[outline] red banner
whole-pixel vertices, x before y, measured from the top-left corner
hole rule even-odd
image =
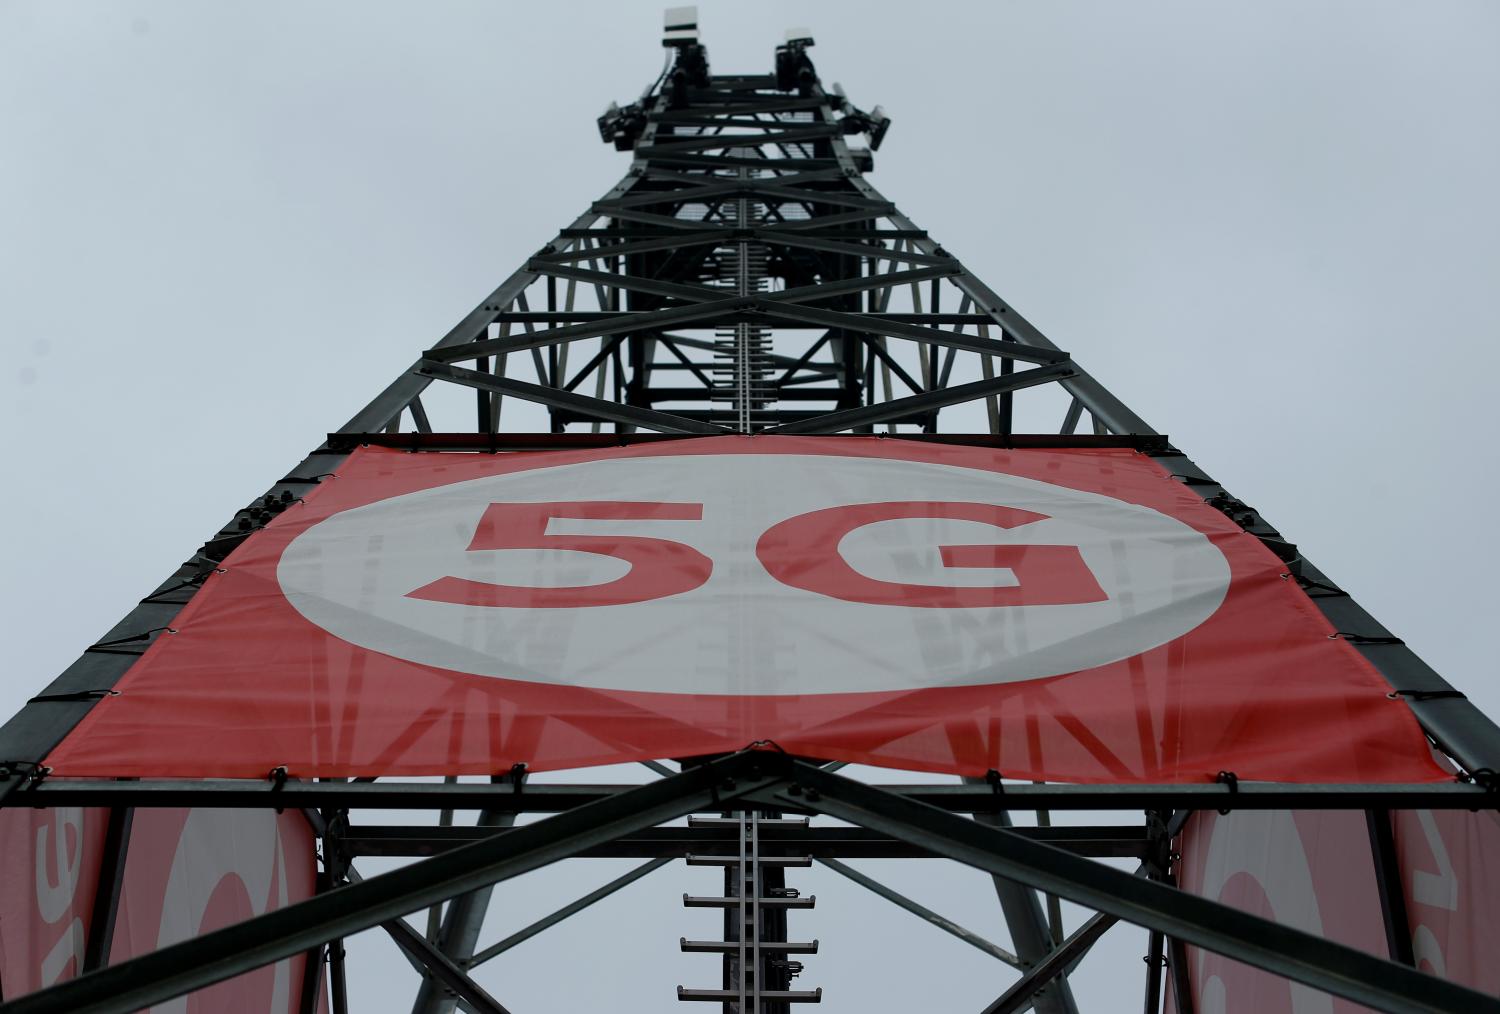
[[[112,941],[102,949],[110,965],[312,896],[314,891],[315,863],[314,838],[301,812],[199,809],[144,809],[134,812]],[[0,964],[0,999],[11,999],[80,975],[93,923],[109,811],[100,808],[0,809]],[[151,1008],[153,1014],[297,1014],[308,960],[297,956]]]
[[[1186,890],[1289,926],[1385,957],[1388,950],[1366,818],[1362,811],[1237,811],[1227,816],[1199,812],[1190,820],[1180,841],[1180,886]],[[1369,1008],[1197,948],[1188,947],[1188,976],[1194,991],[1193,1010],[1223,1014],[1356,1014]]]
[[[1246,779],[1332,782],[1442,780],[1414,719],[1377,672],[1333,630],[1271,551],[1140,453],[1129,449],[999,450],[873,438],[722,437],[582,452],[458,454],[365,449],[232,554],[115,689],[46,760],[58,775],[259,777],[283,764],[295,776],[487,774],[524,762],[535,770],[733,751],[764,740],[796,754],[926,770],[1070,781],[1204,781],[1225,768]]]
[[[0,811],[0,917],[0,1000],[7,1000],[78,976],[83,964],[97,888],[107,813],[102,810],[65,807],[48,809],[4,809]]]
[[[1367,821],[1362,811],[1275,811],[1195,814],[1179,839],[1181,888],[1272,920],[1385,957],[1389,952]],[[1496,934],[1500,932],[1500,818],[1493,812],[1418,810],[1392,814],[1410,941],[1417,968],[1492,995],[1500,995],[1500,968],[1493,959]],[[1197,948],[1187,948],[1195,1011],[1233,1014],[1355,1014],[1369,1009]]]
[[[1418,811],[1397,812],[1394,825],[1414,954],[1418,967],[1435,975],[1467,985],[1493,995],[1500,995],[1500,966],[1495,959],[1495,942],[1500,936],[1500,816],[1494,811]]]

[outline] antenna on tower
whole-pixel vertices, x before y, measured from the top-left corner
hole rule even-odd
[[[687,5],[666,8],[664,14],[663,46],[697,45],[699,41],[698,18],[698,10],[696,5]]]

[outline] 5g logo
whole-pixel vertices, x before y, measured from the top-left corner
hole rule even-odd
[[[440,671],[601,690],[731,696],[856,693],[1018,682],[1085,670],[1152,649],[1192,630],[1216,611],[1230,586],[1228,561],[1207,536],[1172,515],[1118,497],[1112,473],[1099,475],[1101,491],[944,461],[772,452],[611,456],[526,468],[522,459],[439,457],[426,486],[343,506],[292,535],[276,559],[276,580],[287,601],[310,625],[346,643]],[[341,497],[391,490],[379,476],[339,487]],[[408,461],[375,456],[371,464],[402,466]]]
[[[943,545],[938,547],[944,567],[1009,570],[1016,583],[986,587],[918,585],[876,579],[857,572],[838,552],[843,537],[870,524],[901,519],[948,519],[978,522],[1006,531],[1049,519],[1047,515],[1017,508],[966,502],[906,501],[844,505],[808,512],[772,525],[757,540],[754,553],[766,572],[783,585],[849,602],[922,608],[954,608],[1076,604],[1102,601],[1107,598],[1076,546],[1001,544]],[[483,513],[467,550],[474,552],[522,549],[568,550],[616,558],[630,564],[627,574],[605,583],[565,587],[532,587],[444,577],[408,593],[411,598],[471,606],[530,608],[578,608],[638,603],[690,592],[707,583],[713,571],[713,560],[687,544],[657,537],[610,535],[548,535],[551,519],[624,520],[699,522],[704,518],[702,503],[599,501],[541,503],[491,503]]]

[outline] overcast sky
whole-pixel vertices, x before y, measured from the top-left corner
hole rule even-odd
[[[1483,2],[865,3],[703,3],[701,23],[715,71],[766,72],[786,26],[810,26],[818,69],[865,109],[880,102],[894,119],[871,181],[1131,406],[1273,523],[1457,686],[1500,715],[1490,634],[1496,611],[1494,401],[1500,267],[1500,6]],[[0,380],[11,464],[4,511],[8,664],[0,674],[0,710],[12,713],[243,505],[298,460],[623,173],[629,158],[599,143],[592,120],[609,101],[633,99],[660,69],[660,3],[22,3],[0,0]],[[681,910],[680,892],[709,893],[712,872],[662,873],[497,961],[479,976],[514,1011],[666,1009],[676,984],[712,985],[716,963],[675,955],[677,936],[705,935],[705,915]],[[824,940],[800,985],[825,987],[825,1010],[980,1009],[1010,980],[992,960],[816,871],[791,878],[821,898],[794,930]],[[1004,929],[983,877],[934,863],[878,872],[1003,944]],[[1075,986],[1084,1010],[1120,1010],[1120,981],[1139,982],[1142,935],[1113,930],[1083,968]],[[485,942],[614,874],[592,861],[536,884],[503,887]],[[413,981],[383,940],[359,946],[355,1012],[397,1010],[390,996]]]

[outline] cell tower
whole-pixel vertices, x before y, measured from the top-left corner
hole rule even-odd
[[[472,974],[488,960],[666,864],[686,860],[705,885],[684,904],[714,910],[721,933],[682,941],[704,973],[675,999],[750,1014],[837,999],[838,983],[819,983],[814,900],[798,882],[814,864],[841,874],[998,959],[994,1013],[1077,1011],[1067,978],[1117,921],[1150,930],[1138,1003],[1147,1011],[1500,1010],[1491,942],[1500,926],[1498,728],[1290,545],[905,216],[866,180],[891,120],[820,81],[808,32],[790,32],[769,74],[712,74],[691,7],[667,12],[665,71],[637,100],[599,117],[600,136],[632,159],[624,178],[512,274],[363,409],[243,510],[0,730],[0,1011],[83,1012],[208,1009],[348,1014],[343,939],[364,931],[389,933],[413,965],[413,1014],[507,1011]],[[866,857],[957,862],[990,873],[1011,938],[1004,948],[950,922],[850,865]],[[545,865],[580,856],[634,857],[645,864],[497,942],[479,938],[492,886]],[[550,771],[639,761],[654,777],[635,785],[549,782]],[[922,783],[880,786],[838,772],[849,763],[929,773]],[[518,403],[545,408],[549,433],[507,430]],[[395,871],[360,877],[364,857],[411,857]],[[1052,811],[1093,811],[1099,824],[1054,827]],[[646,1010],[674,996],[664,974],[661,993],[619,1003]],[[1060,898],[1097,913],[1066,928]],[[944,430],[952,419],[986,421],[982,433]],[[1097,859],[1134,859],[1133,876]]]

